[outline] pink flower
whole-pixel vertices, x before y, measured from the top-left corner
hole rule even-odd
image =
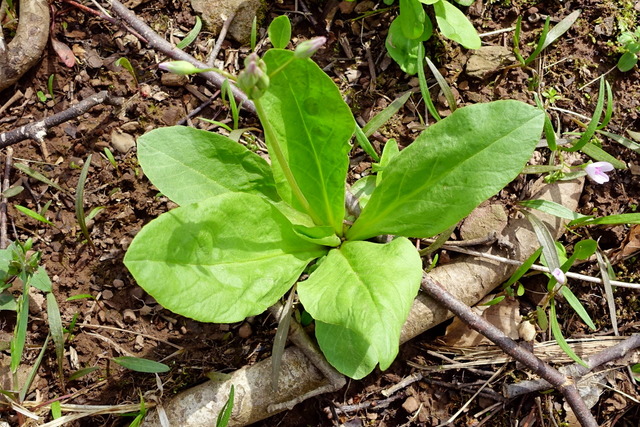
[[[605,183],[609,181],[609,176],[604,172],[608,172],[614,170],[614,168],[612,164],[608,162],[597,162],[588,164],[585,168],[587,175],[594,181],[599,184]]]
[[[559,283],[562,285],[566,284],[566,277],[563,271],[559,268],[555,268],[551,273],[552,275],[557,281]]]

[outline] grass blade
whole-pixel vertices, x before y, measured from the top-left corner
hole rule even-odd
[[[23,402],[32,384],[39,369],[49,341],[50,333],[46,338],[44,343],[36,359],[33,364],[28,376],[20,391],[19,396],[19,402]]]
[[[29,286],[27,282],[23,288],[23,293],[19,298],[17,306],[18,310],[16,324],[11,342],[11,362],[10,366],[11,372],[15,375],[20,364],[26,340],[26,334],[28,319],[28,300],[29,302],[28,293]],[[17,386],[14,382],[14,387]]]
[[[541,49],[542,50],[550,45],[561,36],[568,31],[578,18],[581,14],[581,10],[579,9],[567,16],[563,19],[546,34],[546,37]]]
[[[613,289],[610,280],[609,271],[608,267],[609,263],[599,249],[596,253],[597,260],[600,270],[606,297],[608,307],[611,319],[613,331],[616,336],[619,336],[619,332],[618,328],[616,310],[615,301],[613,293]]]
[[[232,413],[234,401],[235,392],[233,383],[230,389],[229,396],[225,404],[221,410],[218,416],[216,423],[216,427],[226,427],[228,424]]]
[[[91,165],[91,161],[92,155],[90,154],[85,162],[80,174],[75,197],[75,208],[76,218],[82,232],[92,249],[96,249],[93,243],[89,232],[86,225],[83,201],[84,201],[84,188],[89,168]]]
[[[566,151],[573,152],[577,151],[583,148],[590,140],[593,136],[598,126],[599,120],[602,114],[603,107],[604,103],[605,81],[601,76],[598,98],[594,113],[585,131],[578,140],[572,147],[566,149]]]
[[[62,187],[55,183],[45,176],[39,172],[35,170],[30,168],[26,165],[18,163],[13,165],[14,167],[27,175],[52,187],[66,194],[66,191]]]
[[[597,132],[608,137],[609,138],[630,149],[639,153],[640,153],[640,145],[632,140],[623,136],[611,133],[606,131],[598,130]]]
[[[578,356],[575,353],[568,344],[562,334],[557,318],[555,304],[555,300],[552,299],[550,302],[550,308],[549,319],[552,333],[560,348],[573,360],[577,363],[587,368],[588,368],[587,364]]]
[[[292,309],[295,293],[295,285],[290,292],[286,302],[281,312],[276,334],[274,338],[272,353],[272,373],[271,371],[272,388],[275,393],[278,389],[278,382],[280,374],[282,358],[285,348],[291,322]]]
[[[64,355],[64,344],[65,342],[61,317],[58,305],[54,293],[50,292],[46,294],[47,304],[47,310],[50,333],[53,339],[61,384],[64,391],[64,375],[63,371]]]
[[[520,265],[516,271],[512,275],[508,281],[503,285],[503,288],[506,288],[510,286],[520,279],[531,267],[538,258],[542,252],[542,248],[538,248],[533,254],[529,256],[525,262]]]
[[[560,292],[564,297],[569,304],[580,317],[593,331],[596,327],[586,310],[579,300],[568,287],[564,286],[560,291]]]
[[[543,49],[546,41],[549,30],[550,21],[550,17],[547,17],[544,24],[543,30],[541,34],[535,49],[530,56],[526,59],[524,64],[525,66],[529,64],[534,61]]]
[[[368,139],[368,138],[357,123],[355,126],[355,136],[356,140],[362,149],[373,159],[377,162],[380,162],[380,157],[375,150]]]
[[[20,205],[15,205],[16,210],[17,210],[30,217],[44,223],[55,227],[55,224],[50,221],[46,218],[38,213],[28,208],[24,207]]]
[[[428,86],[425,74],[424,69],[423,59],[425,58],[424,48],[424,44],[420,43],[418,50],[418,64],[417,69],[420,89],[427,111],[436,121],[440,121],[441,119],[433,102]],[[428,124],[428,120],[429,119],[425,118],[425,124]]]
[[[590,218],[590,217],[575,212],[571,210],[560,204],[551,201],[534,199],[536,200],[528,200],[520,201],[519,204],[526,207],[536,209],[540,211],[544,212],[557,217],[569,220],[574,220],[582,218]]]
[[[368,137],[370,136],[390,119],[394,115],[399,111],[406,102],[413,92],[408,91],[396,99],[388,106],[373,117],[362,129],[365,135]]]
[[[457,105],[454,96],[448,83],[447,82],[430,59],[429,57],[425,57],[427,63],[446,99],[448,103],[450,109],[452,113],[457,109]]]
[[[598,146],[592,143],[588,143],[580,150],[585,154],[597,161],[605,161],[610,163],[617,169],[628,169],[625,163],[617,159],[608,153]]]
[[[133,357],[129,356],[123,356],[119,357],[116,357],[111,360],[130,370],[138,372],[149,373],[161,373],[170,371],[170,367],[162,363],[142,358]]]
[[[541,244],[543,257],[545,258],[548,267],[550,271],[554,271],[556,268],[560,268],[560,262],[556,247],[555,242],[548,229],[545,225],[538,217],[531,213],[524,210],[523,212],[531,224],[539,242]]]
[[[200,32],[202,27],[202,23],[200,17],[196,15],[196,22],[192,30],[187,34],[183,40],[176,44],[177,49],[183,49],[191,44],[197,37]]]

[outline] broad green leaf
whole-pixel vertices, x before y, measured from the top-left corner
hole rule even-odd
[[[457,7],[444,0],[433,4],[438,26],[443,35],[448,38],[459,43],[468,49],[479,49],[481,46],[481,41],[475,29],[467,17]]]
[[[0,311],[7,310],[11,311],[15,311],[17,309],[17,305],[15,300],[11,294],[7,292],[3,292],[1,293],[0,294]]]
[[[167,365],[154,361],[146,359],[129,356],[123,356],[119,357],[116,357],[111,360],[130,370],[138,372],[151,373],[160,373],[167,372],[171,369]]]
[[[188,127],[175,126],[156,129],[138,138],[138,159],[146,175],[161,192],[178,204],[185,205],[228,192],[241,192],[264,195],[272,200],[278,200],[272,175],[266,161],[243,146],[221,135]]]
[[[304,240],[319,245],[332,247],[336,247],[341,244],[341,240],[335,233],[331,227],[327,226],[317,226],[309,227],[302,225],[294,225],[292,227],[296,234]]]
[[[397,18],[390,25],[385,43],[386,48],[388,53],[401,68],[404,72],[412,75],[417,72],[418,63],[421,63],[422,58],[419,58],[419,50],[421,43],[431,37],[433,30],[432,24],[429,18],[425,17],[424,31],[421,37],[414,39],[409,39],[404,36],[401,24]]]
[[[273,128],[285,158],[299,187],[313,211],[322,223],[316,224],[332,226],[336,233],[341,234],[344,215],[344,186],[348,165],[349,141],[354,130],[355,122],[352,114],[333,81],[311,59],[296,59],[271,78],[269,88],[260,100],[267,116],[259,118],[263,121],[267,120]],[[302,206],[293,195],[291,188],[285,180],[281,165],[273,154],[273,142],[266,138],[278,191],[282,199],[301,211]],[[270,72],[274,71],[292,59],[294,52],[272,49],[265,54],[264,59]]]
[[[477,205],[495,194],[518,175],[530,157],[541,134],[545,114],[536,108],[517,101],[506,100],[460,108],[446,118],[429,127],[408,147],[402,151],[387,165],[381,185],[376,188],[361,215],[346,235],[351,240],[361,240],[383,234],[401,235],[408,237],[428,237],[438,234],[468,215]]]
[[[397,355],[401,330],[419,288],[422,273],[420,256],[407,238],[399,238],[387,244],[378,244],[370,242],[346,242],[338,249],[332,249],[326,258],[307,280],[298,284],[298,295],[305,308],[316,320],[316,337],[328,361],[342,373],[356,379],[364,377],[379,363],[382,370],[387,369]]]
[[[404,36],[408,39],[417,39],[424,33],[425,12],[421,3],[417,0],[400,0],[400,13],[397,18],[400,23]]]
[[[271,23],[268,28],[268,36],[270,41],[272,45],[276,48],[284,49],[288,44],[291,38],[291,24],[289,19],[286,15],[282,15],[275,18]]]
[[[291,223],[279,210],[260,196],[242,193],[226,193],[201,202],[181,207],[165,213],[145,226],[134,239],[124,259],[125,264],[139,284],[161,304],[176,313],[201,321],[224,323],[240,321],[249,316],[261,313],[276,302],[294,283],[308,263],[326,251],[323,247],[307,242],[294,233]]]

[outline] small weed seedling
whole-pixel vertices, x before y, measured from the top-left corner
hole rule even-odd
[[[357,124],[334,82],[309,58],[323,43],[322,37],[301,43],[294,52],[273,47],[261,58],[254,53],[248,57],[236,83],[254,102],[264,130],[271,163],[226,137],[186,126],[155,129],[138,139],[139,162],[147,176],[162,193],[180,205],[147,224],[136,236],[125,256],[125,263],[139,284],[167,309],[200,321],[230,323],[261,313],[287,293],[306,270],[310,277],[297,283],[297,293],[304,308],[315,320],[316,339],[329,362],[341,372],[353,378],[363,378],[378,364],[386,370],[398,354],[400,333],[422,281],[422,260],[408,237],[432,237],[450,228],[516,177],[530,158],[543,129],[544,112],[522,102],[506,100],[463,107],[426,129],[410,146],[400,151],[391,146],[383,150],[375,181],[369,180],[370,197],[360,200],[361,215],[349,218],[345,209],[345,184],[349,162],[350,141]],[[384,245],[371,240],[381,235],[398,236]],[[182,143],[177,151],[175,140]]]
[[[623,32],[618,38],[618,42],[621,46],[623,54],[618,61],[617,66],[620,71],[625,72],[630,70],[635,67],[638,61],[638,54],[640,51],[640,25],[634,32],[628,31]]]

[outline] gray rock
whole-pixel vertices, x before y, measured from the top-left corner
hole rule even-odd
[[[235,16],[231,25],[230,25],[228,34],[234,39],[239,42],[245,44],[249,42],[250,38],[252,23],[255,16],[258,16],[258,26],[264,13],[263,1],[259,0],[191,0],[191,4],[194,10],[201,15],[203,21],[207,29],[215,34],[218,34],[224,22],[223,17],[230,17],[235,11]]]
[[[484,46],[479,49],[475,50],[467,62],[466,67],[466,74],[473,78],[484,79],[495,73],[502,68],[508,65],[515,63],[516,59],[511,49],[503,46]]]
[[[135,146],[136,142],[134,137],[127,133],[116,130],[111,132],[111,144],[117,151],[121,153],[125,153]]]

